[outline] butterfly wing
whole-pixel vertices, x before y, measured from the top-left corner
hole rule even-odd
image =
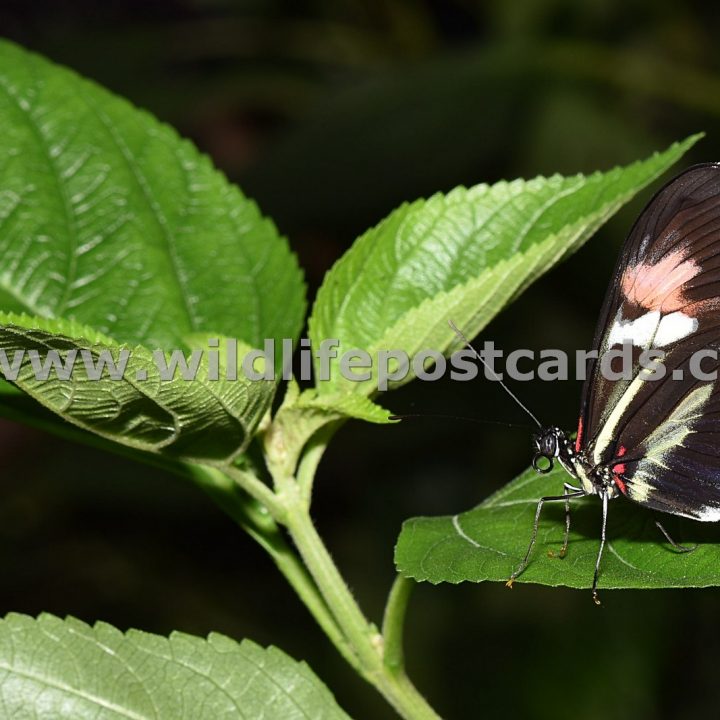
[[[720,344],[720,165],[706,164],[690,168],[661,189],[638,218],[621,252],[600,316],[594,346],[603,360],[590,360],[583,396],[576,449],[583,450],[593,465],[610,467],[619,489],[635,502],[663,511],[704,520],[720,519],[720,384],[713,376],[720,366],[716,355]],[[661,353],[663,358],[653,374],[642,368]],[[706,356],[699,364],[699,350]]]

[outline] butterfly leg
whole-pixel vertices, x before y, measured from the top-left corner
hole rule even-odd
[[[697,549],[698,545],[690,546],[684,546],[677,543],[672,538],[662,525],[659,520],[655,519],[655,524],[672,547],[676,550],[681,553],[686,553],[691,552]]]
[[[608,495],[607,491],[600,492],[602,503],[602,518],[601,541],[596,561],[592,586],[592,597],[596,605],[600,605],[601,603],[598,597],[597,588],[601,560],[606,540],[607,515],[608,501]]]
[[[564,558],[567,552],[569,542],[570,524],[570,506],[569,497],[570,493],[582,493],[582,490],[568,483],[564,483],[565,507],[565,525],[564,540],[561,549],[557,555],[553,550],[548,550],[548,557],[557,557],[561,559]]]
[[[540,499],[537,504],[531,539],[523,560],[519,567],[512,573],[505,585],[511,588],[515,579],[524,571],[528,564],[531,553],[537,537],[540,516],[544,503],[555,501],[565,501],[566,505],[572,498],[585,496],[587,494],[582,490],[577,490],[569,493],[566,489],[563,495],[557,496],[547,496]]]

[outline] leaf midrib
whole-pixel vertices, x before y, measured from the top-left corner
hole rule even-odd
[[[182,304],[190,329],[197,330],[199,326],[196,318],[189,303],[189,290],[184,281],[174,245],[177,240],[176,236],[170,232],[166,218],[148,187],[147,179],[140,169],[137,162],[133,162],[133,157],[124,141],[116,132],[110,119],[95,104],[88,102],[81,82],[78,88],[78,93],[84,104],[93,114],[101,124],[111,141],[118,151],[137,186],[150,213],[164,240],[171,268],[171,275],[177,284]],[[186,193],[190,189],[185,182]]]
[[[10,100],[23,122],[31,131],[36,139],[40,150],[39,155],[46,164],[62,206],[70,247],[69,252],[68,277],[58,306],[63,309],[67,302],[67,295],[75,276],[76,269],[75,244],[77,236],[76,225],[70,202],[65,188],[59,179],[60,175],[50,152],[47,140],[33,117],[29,103],[27,111],[22,105],[19,98],[6,83],[4,78],[0,73],[0,85],[6,97]],[[30,311],[37,312],[26,299],[18,297],[17,290],[8,291]],[[27,65],[29,72],[34,73],[34,66]],[[35,88],[42,85],[35,79]]]
[[[0,669],[17,676],[18,675],[29,680],[36,682],[50,688],[65,692],[87,701],[93,703],[102,708],[115,712],[131,720],[158,720],[148,715],[141,715],[110,702],[104,700],[100,697],[65,684],[57,680],[31,673],[25,670],[20,670],[10,665],[0,662]]]

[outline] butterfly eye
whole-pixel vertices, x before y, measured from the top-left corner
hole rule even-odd
[[[533,456],[532,465],[535,471],[542,474],[549,473],[553,468],[553,461],[552,457],[541,453],[538,453]]]
[[[544,429],[534,437],[534,441],[536,452],[536,459],[544,458],[550,460],[559,454],[559,442],[557,430],[553,427]]]

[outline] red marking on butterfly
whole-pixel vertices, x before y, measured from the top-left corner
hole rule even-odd
[[[622,493],[626,495],[626,486],[622,478],[622,477],[626,471],[626,467],[625,463],[615,463],[612,468],[612,472],[615,484]],[[617,451],[616,456],[621,457],[625,455],[628,449],[622,444]]]
[[[626,491],[626,486],[624,482],[621,478],[616,475],[615,476],[614,478],[615,484],[621,492],[625,495],[627,494]]]
[[[575,444],[575,451],[577,454],[580,450],[582,440],[583,432],[583,420],[582,416],[579,418],[577,434]]]

